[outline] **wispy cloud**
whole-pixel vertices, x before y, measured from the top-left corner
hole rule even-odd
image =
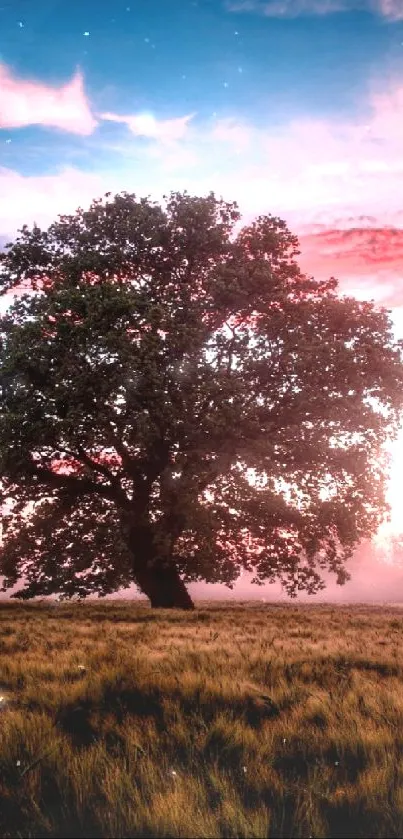
[[[403,20],[403,0],[374,0],[374,6],[377,11],[387,19],[391,21],[398,21]]]
[[[82,74],[78,71],[70,82],[60,87],[51,87],[40,82],[18,78],[3,64],[0,64],[0,129],[18,128],[33,125],[40,125],[59,129],[81,135],[90,135],[94,130],[97,123],[93,116],[84,89]]]
[[[403,166],[401,152],[401,110],[403,106],[403,86],[399,79],[372,88],[366,103],[360,100],[360,117],[349,119],[320,119],[307,116],[275,126],[271,125],[269,114],[265,126],[229,118],[189,124],[193,115],[162,121],[151,115],[122,116],[112,113],[103,114],[102,118],[127,124],[135,136],[120,141],[117,146],[111,146],[110,170],[91,176],[76,169],[67,170],[58,175],[24,178],[16,172],[0,170],[0,186],[4,182],[3,194],[11,195],[10,204],[0,210],[0,234],[11,232],[17,221],[23,223],[42,207],[54,215],[65,211],[65,203],[76,195],[76,204],[88,200],[87,184],[93,184],[94,196],[114,187],[142,189],[157,196],[167,189],[186,188],[203,195],[213,189],[222,196],[237,199],[245,215],[270,211],[282,216],[297,232],[301,225],[321,222],[332,228],[336,219],[372,214],[374,218],[373,227],[387,216],[389,227],[396,224],[395,216],[400,212],[403,186]],[[105,153],[102,137],[94,139],[94,153],[98,145]],[[135,143],[135,137],[144,137],[157,142]],[[74,185],[75,194],[70,190],[70,180]]]
[[[98,115],[103,120],[126,124],[132,133],[137,136],[156,140],[162,142],[170,143],[182,139],[187,132],[189,123],[196,114],[191,114],[178,118],[163,120],[158,120],[155,116],[150,113],[142,113],[124,116],[109,112]]]
[[[244,123],[239,123],[234,119],[227,118],[216,121],[211,133],[212,139],[229,144],[237,151],[245,150],[250,144],[253,137],[253,132],[250,127]]]
[[[225,6],[229,12],[240,13],[253,12],[267,17],[294,18],[305,15],[314,15],[323,16],[336,13],[355,11],[367,11],[379,15],[392,23],[403,20],[403,0],[225,0]]]
[[[346,10],[346,4],[345,0],[227,0],[226,7],[228,11],[236,13],[254,12],[269,17],[282,17],[293,18],[302,15],[325,15]]]

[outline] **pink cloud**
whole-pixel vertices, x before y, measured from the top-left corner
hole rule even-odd
[[[394,216],[400,212],[403,181],[400,114],[403,103],[403,88],[399,81],[391,81],[387,87],[373,87],[368,98],[368,115],[349,121],[305,118],[291,121],[279,127],[271,127],[268,113],[266,127],[258,127],[232,119],[225,119],[188,129],[192,114],[175,119],[161,120],[150,114],[123,116],[112,113],[101,114],[102,119],[125,123],[135,135],[153,139],[158,142],[136,146],[134,155],[133,143],[127,142],[110,149],[119,165],[116,171],[99,176],[92,198],[115,186],[126,188],[135,183],[135,189],[158,195],[172,188],[185,188],[201,195],[213,190],[225,197],[238,200],[245,216],[268,211],[282,216],[296,233],[305,224],[326,218],[326,227],[337,227],[335,219],[371,215],[375,218],[374,227],[385,224],[394,225]],[[23,189],[21,176],[9,172],[7,178],[11,207],[4,208],[4,224],[18,214],[18,223],[29,221],[43,194],[53,193],[47,205],[53,215],[64,210],[65,193],[70,191],[67,178],[59,195],[50,186],[57,176],[25,179]],[[86,201],[87,191],[81,188],[91,176],[71,169],[78,202]],[[238,154],[236,174],[229,170],[229,150]],[[4,228],[0,207],[0,234],[15,227],[9,223]],[[17,185],[18,199],[13,196]]]
[[[325,15],[346,10],[346,4],[345,0],[229,0],[226,5],[228,10],[234,12],[256,12],[268,17],[296,17],[303,14],[318,15]]]
[[[391,21],[398,21],[403,20],[403,0],[375,0],[375,8],[377,7],[380,14],[386,18]]]
[[[254,12],[267,17],[282,17],[293,18],[302,15],[315,15],[322,16],[341,12],[358,11],[369,11],[381,16],[390,22],[396,22],[403,19],[403,0],[228,0],[225,4],[228,11],[238,13]]]
[[[319,279],[333,275],[339,279],[343,291],[356,294],[361,297],[369,297],[386,306],[403,306],[403,288],[401,282],[403,271],[403,230],[395,227],[359,227],[358,225],[348,230],[334,228],[310,233],[305,232],[300,238],[301,255],[298,260],[303,270]]]
[[[371,227],[363,216],[338,222],[340,227],[332,226],[328,228],[313,225],[310,231],[307,227],[299,236],[301,253],[298,259],[301,269],[319,280],[334,276],[338,279],[341,292],[362,300],[372,300],[390,310],[395,336],[399,338],[403,337],[403,228],[395,226]],[[393,461],[403,456],[403,428],[398,441],[393,447]],[[396,497],[400,495],[400,488],[394,497],[394,510],[401,509]],[[399,514],[394,525],[395,529],[403,531]],[[341,224],[351,223],[351,229],[343,229]],[[400,487],[400,470],[398,482]]]
[[[82,172],[71,167],[65,167],[58,174],[50,175],[25,176],[13,170],[0,167],[0,194],[8,199],[0,203],[0,232],[14,238],[16,230],[24,223],[29,225],[36,221],[40,226],[49,224],[56,219],[58,214],[74,212],[79,205],[89,205],[94,198],[103,194],[106,190],[104,179],[101,175]]]
[[[68,83],[60,87],[52,87],[39,82],[16,78],[4,64],[0,64],[0,128],[17,128],[36,124],[55,128],[82,135],[90,135],[98,124],[92,115],[85,93],[82,76],[78,71]]]
[[[190,120],[194,117],[194,114],[190,114],[183,117],[165,120],[159,120],[150,113],[141,113],[134,115],[121,116],[116,114],[107,112],[99,115],[101,119],[126,124],[132,133],[136,135],[168,143],[179,140],[186,134]]]

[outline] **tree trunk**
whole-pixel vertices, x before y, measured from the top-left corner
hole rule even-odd
[[[189,610],[194,609],[194,605],[185,585],[180,576],[175,566],[161,567],[153,567],[135,571],[135,581],[144,594],[148,597],[153,608],[176,608]]]
[[[179,574],[172,557],[158,555],[154,543],[154,535],[150,526],[132,527],[129,538],[129,544],[133,557],[133,576],[135,582],[143,593],[148,597],[153,608],[176,608],[189,610],[194,609],[194,605],[184,583]]]

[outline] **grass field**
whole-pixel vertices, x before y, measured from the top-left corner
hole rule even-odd
[[[198,603],[195,613],[157,612],[139,603],[95,601],[91,603],[59,605],[0,603],[0,837],[236,837],[403,837],[403,716],[402,653],[403,610],[396,607]]]

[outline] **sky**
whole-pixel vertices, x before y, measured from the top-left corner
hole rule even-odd
[[[342,290],[391,308],[398,338],[403,335],[403,0],[113,0],[82,0],[73,4],[57,0],[0,0],[0,246],[13,239],[23,223],[47,226],[61,213],[72,212],[106,193],[124,190],[158,199],[174,189],[205,196],[211,189],[227,200],[237,200],[246,222],[264,212],[281,216],[300,240],[302,269],[319,279],[337,276]],[[403,570],[399,480],[403,469],[403,436],[393,448],[393,471],[389,487],[393,520],[370,545],[361,545],[349,567],[354,579],[342,588],[331,582],[321,599],[336,600],[403,599]],[[280,597],[280,586],[251,587],[245,575],[232,592],[220,586],[191,586],[193,596]]]

